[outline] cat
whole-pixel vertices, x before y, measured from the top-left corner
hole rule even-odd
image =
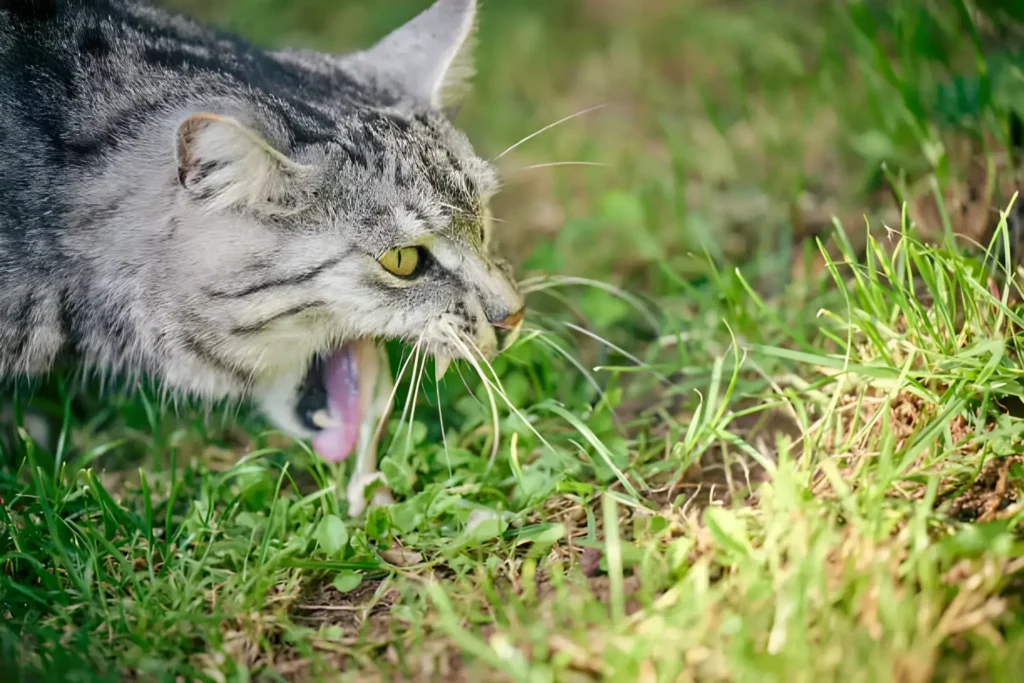
[[[445,114],[468,91],[477,14],[476,0],[440,0],[368,49],[342,56],[295,49],[266,51],[186,17],[129,0],[0,0],[0,379],[41,377],[66,358],[101,376],[155,379],[167,390],[204,399],[251,398],[278,429],[311,442],[318,455],[333,462],[358,454],[347,492],[351,516],[366,509],[366,489],[377,480],[377,427],[391,409],[393,380],[380,342],[397,339],[420,346],[443,375],[451,359],[489,359],[513,343],[521,330],[525,303],[507,262],[492,253],[489,201],[500,187],[497,173]],[[377,485],[374,503],[388,502],[387,487]]]

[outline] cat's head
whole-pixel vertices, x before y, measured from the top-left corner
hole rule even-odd
[[[321,454],[330,459],[342,458],[350,450],[362,374],[364,340],[399,339],[419,346],[443,372],[451,358],[489,358],[508,347],[520,332],[524,303],[508,265],[491,253],[492,227],[488,204],[499,184],[494,169],[476,154],[465,136],[451,125],[443,109],[465,90],[475,17],[474,0],[439,0],[432,7],[370,49],[343,59],[337,68],[377,90],[388,104],[339,107],[334,127],[304,141],[287,129],[275,130],[274,116],[256,112],[190,114],[177,128],[178,179],[190,205],[220,225],[201,236],[206,249],[231,252],[232,273],[219,273],[216,287],[206,286],[203,317],[221,327],[211,345],[223,363],[251,376],[257,399],[276,426],[298,436],[313,437],[340,421],[348,431]]]

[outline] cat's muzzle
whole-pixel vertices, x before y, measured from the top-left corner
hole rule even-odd
[[[320,457],[331,462],[341,462],[357,447],[364,449],[380,435],[380,423],[389,411],[394,387],[386,353],[382,346],[369,339],[359,339],[347,343],[337,349],[314,357],[297,389],[294,402],[294,418],[301,427],[311,433],[313,448]],[[491,323],[498,352],[504,351],[516,341],[522,326],[524,311],[520,310]],[[452,358],[442,353],[434,355],[435,378],[439,379],[446,373]]]

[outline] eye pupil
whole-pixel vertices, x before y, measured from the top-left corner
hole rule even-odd
[[[394,275],[404,278],[411,278],[417,275],[420,268],[423,249],[418,247],[407,247],[388,251],[377,260],[381,266]]]

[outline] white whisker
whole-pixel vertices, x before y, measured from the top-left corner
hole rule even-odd
[[[577,161],[559,161],[557,162],[552,162],[529,165],[524,167],[516,168],[504,171],[505,175],[524,172],[532,170],[555,167],[570,166],[598,167],[607,168],[612,168],[610,164],[599,162]]]
[[[427,362],[427,356],[422,344],[422,335],[417,341],[415,346],[417,358],[414,362],[410,377],[410,391],[403,409],[402,422],[405,422],[405,418],[406,410],[411,408],[410,423],[415,412],[415,401],[417,397],[418,378]]]
[[[435,389],[437,400],[437,406],[441,433],[448,473],[450,478],[453,476],[453,471],[446,436],[443,418],[443,411],[441,407],[441,400],[439,386],[440,382],[435,381]]]
[[[463,385],[471,397],[475,400],[481,405],[484,405],[475,394],[469,386],[464,375],[461,372],[461,370],[456,363],[454,366],[456,371],[459,375]]]
[[[398,373],[394,381],[392,390],[387,403],[378,424],[374,438],[379,441],[386,423],[386,419],[390,411],[389,410],[395,398],[402,379],[409,364],[418,354],[418,344],[402,364]],[[393,441],[389,446],[388,453],[393,443]]]
[[[560,355],[577,369],[597,392],[600,397],[608,406],[611,415],[618,428],[622,429],[623,427],[615,411],[607,401],[607,394],[593,376],[586,368],[565,349],[547,335],[538,331],[534,334],[536,339],[553,350]]]
[[[436,202],[440,206],[446,208],[454,212],[461,213],[467,213],[466,210],[456,206],[442,202]]]
[[[496,402],[488,380],[473,355],[466,346],[459,338],[455,330],[448,324],[445,328],[450,341],[460,349],[465,357],[477,372],[483,382],[484,389],[488,395],[491,409],[493,434],[492,447],[487,469],[488,472],[496,459],[499,447],[500,424]]]
[[[407,426],[407,436],[406,440],[407,448],[411,448],[412,444],[412,428],[415,420],[416,404],[418,400],[418,392],[427,363],[427,353],[424,351],[420,365],[418,374],[414,371],[412,378],[413,383],[412,390],[412,408],[408,425]],[[417,344],[419,346],[422,341],[422,333],[420,340]]]
[[[588,316],[566,296],[552,288],[540,290],[536,293],[547,296],[555,300],[561,304],[578,319],[585,322],[590,322]],[[535,319],[540,318],[538,314]],[[555,331],[551,330],[553,334]]]
[[[593,332],[569,322],[562,323],[567,327],[587,336],[612,349],[619,353],[640,367],[648,367],[647,363],[608,340]]]
[[[604,291],[616,297],[629,304],[640,313],[656,332],[661,328],[656,318],[638,298],[626,291],[616,286],[593,279],[570,276],[538,276],[521,280],[518,284],[524,295],[560,286],[587,286]]]
[[[502,158],[521,145],[539,135],[559,125],[575,118],[594,111],[604,108],[606,104],[601,104],[580,111],[563,118],[540,129],[517,142],[492,159],[492,161],[496,161]]]
[[[418,341],[413,348],[413,365],[410,378],[411,382],[416,375],[418,370],[421,354],[421,349]],[[403,424],[409,410],[412,394],[411,390],[406,399],[399,421],[399,425]]]
[[[508,407],[546,447],[553,451],[555,450],[550,444],[533,426],[509,399],[501,386],[500,380],[492,367],[482,352],[471,339],[463,337],[462,340],[455,340],[466,354],[466,344],[477,354],[491,372],[495,381],[494,386],[482,371],[471,354],[467,354],[471,363],[476,367],[486,389],[490,392],[491,385]]]

